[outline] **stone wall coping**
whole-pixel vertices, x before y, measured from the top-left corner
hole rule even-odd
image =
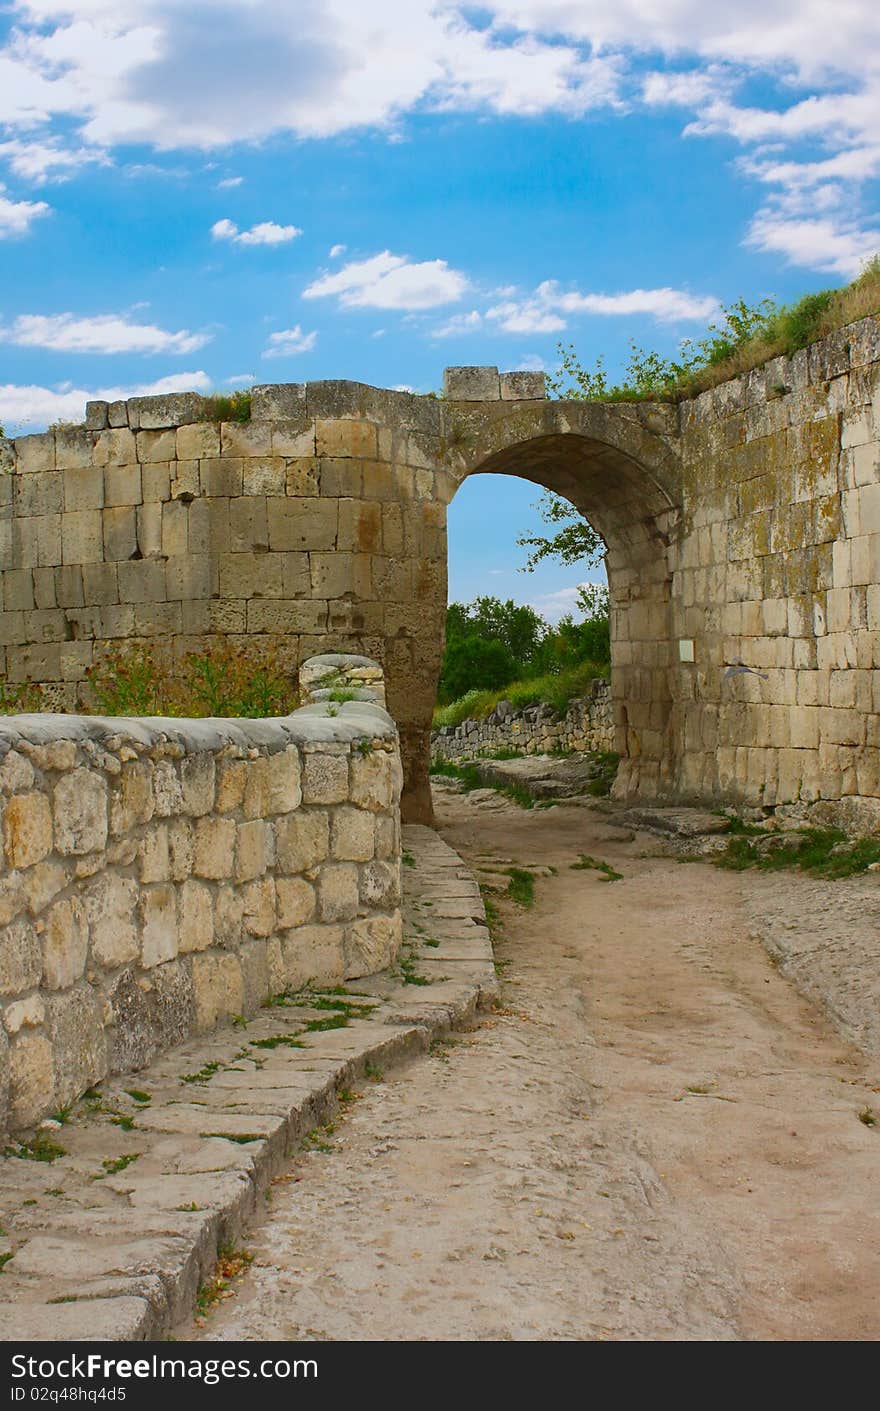
[[[334,704],[330,702],[305,705],[284,718],[247,719],[87,716],[44,713],[0,717],[0,758],[21,744],[40,745],[63,741],[106,743],[113,738],[148,749],[171,741],[188,753],[219,750],[226,746],[280,750],[291,744],[344,744],[367,738],[396,739],[397,730],[392,718],[383,708],[364,698]]]

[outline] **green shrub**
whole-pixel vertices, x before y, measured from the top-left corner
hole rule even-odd
[[[28,682],[16,684],[0,680],[0,715],[7,714],[39,712],[46,709],[40,687],[34,683]]]
[[[608,669],[605,663],[582,662],[570,669],[509,683],[505,687],[494,690],[470,690],[454,701],[435,710],[433,720],[434,728],[457,725],[467,719],[484,719],[494,710],[500,700],[506,700],[518,711],[531,705],[549,704],[562,715],[571,700],[588,694],[594,679],[607,677]]]
[[[282,669],[273,653],[251,658],[223,641],[202,654],[192,653],[175,665],[159,656],[145,643],[134,643],[88,670],[87,677],[98,712],[108,715],[162,715],[184,717],[239,717],[262,718],[288,714],[298,705],[298,695],[290,674]]]
[[[230,394],[214,394],[204,398],[205,419],[218,422],[236,422],[242,424],[250,422],[252,413],[252,397],[250,391],[238,391]]]

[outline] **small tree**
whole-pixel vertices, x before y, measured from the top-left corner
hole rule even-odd
[[[442,702],[454,701],[472,689],[497,690],[509,684],[518,676],[518,664],[502,641],[489,639],[473,633],[455,638],[447,644],[440,679],[438,696]]]

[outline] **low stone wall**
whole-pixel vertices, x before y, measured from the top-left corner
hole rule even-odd
[[[594,751],[611,751],[614,747],[612,708],[609,681],[596,678],[588,696],[572,700],[562,716],[550,705],[535,705],[518,712],[507,702],[502,701],[486,719],[467,719],[457,726],[441,727],[432,733],[431,747],[434,756],[453,761],[471,759],[502,749],[512,749],[527,754],[551,753],[555,750]]]
[[[0,817],[3,839],[0,881],[0,1129],[25,1129],[108,1075],[138,1068],[178,1041],[258,1008],[270,994],[311,982],[326,985],[381,970],[396,957],[401,935],[399,802],[402,775],[395,723],[373,699],[312,703],[284,718],[259,720],[116,719],[45,714],[0,717]]]

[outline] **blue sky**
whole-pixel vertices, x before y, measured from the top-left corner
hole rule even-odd
[[[703,331],[718,305],[740,296],[785,298],[850,277],[880,245],[880,17],[868,0],[835,7],[813,0],[750,0],[710,7],[697,0],[499,0],[479,7],[408,0],[134,0],[25,0],[0,6],[0,422],[13,432],[80,417],[86,395],[336,377],[425,391],[440,387],[444,365],[475,362],[553,368],[559,339],[573,342],[584,362],[602,352],[618,371],[630,338],[666,352]],[[535,521],[531,486],[484,477],[467,484],[451,511],[451,588],[457,598],[490,591],[535,601],[553,615],[572,601],[575,573],[561,568],[522,578],[514,536]]]

